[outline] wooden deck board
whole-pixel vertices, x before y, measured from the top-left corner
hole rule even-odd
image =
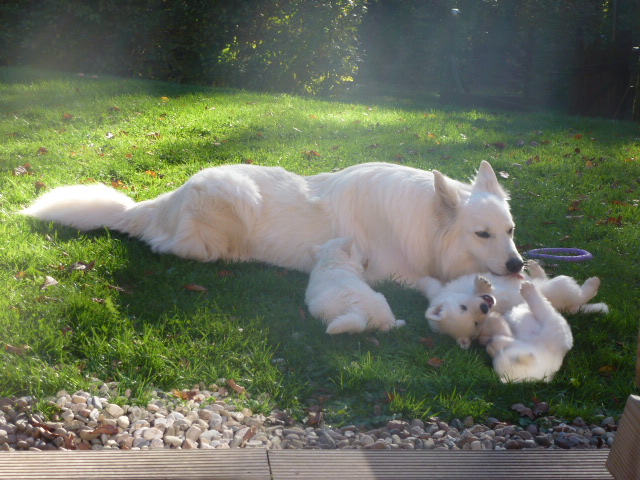
[[[234,479],[258,480],[371,479],[410,479],[465,480],[490,478],[494,480],[520,478],[547,480],[610,480],[614,478],[605,468],[608,450],[585,450],[473,451],[377,451],[355,450],[290,450],[235,449],[231,450],[158,450],[139,452],[113,450],[80,452],[0,452],[0,479],[5,480],[203,480]]]
[[[171,450],[125,451],[117,450],[61,452],[57,451],[33,452],[0,452],[0,479],[14,480],[198,480],[240,479],[253,480],[271,480],[268,458],[265,449],[230,449],[228,450]]]
[[[463,480],[492,478],[492,480],[520,478],[547,480],[613,480],[606,468],[607,450],[576,450],[570,451],[550,450],[502,451],[376,451],[354,450],[325,451],[321,450],[305,451],[276,450],[268,452],[273,480],[302,479],[306,480],[347,478],[352,479],[412,479]]]

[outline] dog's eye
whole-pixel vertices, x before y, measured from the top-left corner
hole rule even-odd
[[[514,228],[512,228],[514,227],[510,228],[507,232],[509,236],[513,236],[514,232]]]
[[[464,305],[460,305],[460,309],[463,311],[467,311],[467,307]]]
[[[486,239],[491,237],[490,233],[486,231],[479,231],[474,233],[481,238]]]

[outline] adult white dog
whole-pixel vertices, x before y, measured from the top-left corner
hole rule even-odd
[[[104,227],[123,232],[147,242],[154,251],[203,261],[228,260],[257,260],[288,268],[310,271],[313,265],[310,248],[337,237],[352,237],[368,261],[367,282],[391,278],[412,284],[427,275],[447,280],[469,273],[490,271],[498,275],[520,272],[524,264],[513,242],[514,225],[505,191],[501,188],[489,163],[483,161],[473,182],[469,184],[450,179],[436,171],[430,172],[393,164],[368,163],[352,166],[338,172],[303,177],[280,168],[240,164],[209,168],[197,173],[179,188],[153,199],[137,203],[123,193],[100,184],[56,188],[40,197],[24,214],[86,230]]]

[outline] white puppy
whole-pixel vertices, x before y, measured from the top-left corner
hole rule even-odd
[[[310,314],[323,320],[327,325],[327,334],[355,333],[370,329],[385,331],[406,324],[401,320],[396,320],[384,296],[380,293],[374,291],[364,280],[364,274],[366,261],[352,239],[335,238],[320,246],[316,246],[312,248],[316,262],[311,272],[308,286],[304,295]]]
[[[532,282],[524,282],[519,290],[526,303],[514,307],[504,317],[506,324],[501,325],[502,332],[493,336],[487,347],[487,351],[493,358],[494,369],[503,382],[545,381],[549,382],[561,367],[566,353],[573,347],[573,338],[570,327],[564,318],[538,290]],[[494,313],[499,319],[500,314]]]
[[[535,260],[528,263],[529,276],[516,275],[500,276],[489,273],[478,275],[465,275],[445,284],[434,278],[424,277],[418,282],[418,286],[428,299],[430,303],[425,315],[433,330],[447,334],[456,339],[463,348],[468,348],[472,340],[480,336],[480,343],[488,341],[487,335],[481,332],[480,328],[487,319],[488,308],[499,313],[505,313],[524,302],[520,289],[524,281],[529,281],[535,284],[556,309],[570,313],[583,312],[608,313],[608,307],[605,303],[587,304],[597,294],[601,281],[596,277],[588,278],[581,287],[573,278],[562,275],[550,279]]]
[[[431,302],[425,314],[432,331],[448,335],[455,339],[462,348],[468,349],[473,339],[477,338],[479,325],[483,323],[491,308],[495,303],[495,298],[491,294],[493,290],[492,283],[480,276],[474,276],[474,281],[471,290],[471,295],[468,290],[465,276],[464,288],[457,291],[459,281],[455,280],[445,286],[439,281],[431,277],[425,277],[418,282],[419,286]]]

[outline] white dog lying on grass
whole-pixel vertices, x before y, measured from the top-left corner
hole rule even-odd
[[[309,311],[312,315],[323,320],[327,326],[326,334],[348,333],[355,333],[370,329],[385,331],[405,325],[404,320],[396,320],[383,294],[374,291],[366,282],[364,276],[366,261],[352,239],[335,238],[320,246],[312,247],[312,255],[317,260],[311,272],[305,298]]]
[[[489,273],[465,275],[445,284],[432,277],[425,277],[418,281],[418,286],[428,299],[430,303],[425,315],[433,331],[444,333],[456,339],[462,348],[468,348],[473,340],[481,335],[481,327],[487,318],[489,310],[503,314],[524,302],[520,289],[524,281],[531,281],[549,301],[553,307],[561,311],[571,313],[608,313],[608,306],[603,303],[587,304],[597,294],[601,281],[596,277],[588,278],[581,287],[572,277],[561,275],[550,279],[536,261],[530,261],[527,268],[530,275],[524,276],[520,275],[500,276]],[[481,339],[481,343],[486,343],[486,339]]]
[[[573,338],[571,330],[566,320],[551,304],[531,282],[524,282],[519,291],[526,302],[515,307],[503,316],[496,312],[490,314],[491,318],[485,324],[494,331],[485,332],[491,339],[487,345],[487,351],[493,359],[493,368],[503,382],[544,381],[549,382],[561,367],[566,353],[573,347]]]

